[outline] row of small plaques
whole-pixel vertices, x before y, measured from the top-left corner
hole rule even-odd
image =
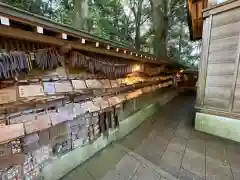
[[[146,87],[145,88],[136,90],[136,91],[125,94],[119,94],[118,96],[114,96],[109,98],[103,97],[98,97],[84,102],[78,103],[70,103],[58,108],[57,111],[53,110],[54,111],[43,111],[39,113],[28,113],[17,116],[8,117],[9,125],[1,124],[0,127],[1,128],[0,133],[0,143],[6,142],[10,140],[24,136],[25,134],[29,134],[47,129],[58,124],[62,123],[66,121],[70,121],[79,116],[83,115],[88,112],[92,113],[93,112],[103,111],[105,109],[109,107],[115,106],[127,100],[135,98],[139,96],[144,93],[148,92],[170,85],[171,81],[163,85],[162,84],[153,86],[152,85],[150,89]]]

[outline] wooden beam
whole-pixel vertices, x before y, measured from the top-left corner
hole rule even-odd
[[[124,58],[130,60],[138,61],[144,63],[152,63],[161,65],[164,64],[159,61],[155,61],[142,59],[136,56],[127,54],[123,54],[113,51],[104,50],[99,48],[94,47],[74,41],[65,40],[55,37],[48,36],[41,34],[28,31],[25,31],[20,29],[16,29],[11,27],[0,25],[0,35],[8,37],[14,37],[12,38],[27,40],[37,42],[46,43],[51,45],[60,46],[67,46],[67,45],[77,50],[82,50],[90,52],[102,54],[116,57],[120,58]]]
[[[201,106],[204,104],[205,88],[206,87],[207,69],[208,64],[209,48],[211,35],[212,17],[211,15],[209,18],[208,18],[204,21],[203,30],[203,35],[202,50],[200,63],[199,72],[199,84],[197,96],[197,103],[200,107]]]
[[[237,113],[225,111],[221,109],[206,107],[195,106],[195,107],[197,110],[197,112],[199,112],[207,114],[222,116],[236,119],[240,119],[240,117],[239,113]]]
[[[203,17],[205,18],[211,15],[217,14],[223,12],[236,8],[240,6],[240,1],[238,0],[228,0],[224,2],[213,6],[209,8],[203,10]]]
[[[0,15],[6,16],[17,21],[29,24],[34,26],[39,25],[46,28],[53,29],[57,30],[61,32],[66,32],[72,34],[70,35],[80,36],[90,40],[99,41],[104,43],[109,44],[112,46],[116,46],[125,48],[129,48],[129,44],[123,44],[102,38],[91,34],[85,31],[77,30],[73,28],[70,26],[59,23],[56,22],[41,16],[22,10],[19,9],[0,2]]]
[[[73,38],[70,39],[75,39],[77,42],[77,39],[81,40],[83,38],[90,42],[94,43],[98,42],[104,46],[110,46],[114,49],[119,48],[128,50],[128,51],[143,55],[143,57],[148,56],[152,57],[150,58],[152,59],[145,59],[147,63],[151,61],[151,63],[158,64],[160,60],[165,61],[163,62],[167,63],[168,59],[167,57],[161,58],[154,56],[154,55],[139,51],[127,44],[122,44],[122,43],[109,40],[96,36],[85,31],[79,30],[64,24],[61,24],[38,15],[22,10],[13,7],[6,4],[0,2],[0,16],[3,16],[9,18],[10,20],[20,22],[26,25],[34,27],[33,28],[33,29],[37,26],[43,27],[46,31],[47,30],[57,33],[55,34],[60,34],[64,33],[68,36]],[[119,52],[119,54],[123,54],[123,56],[125,56],[123,52]],[[156,63],[154,62],[159,61]]]
[[[234,100],[235,91],[237,82],[238,74],[239,70],[240,54],[240,33],[239,35],[238,44],[237,51],[237,55],[235,63],[235,68],[234,72],[233,81],[231,89],[231,92],[229,104],[229,112],[232,112]]]

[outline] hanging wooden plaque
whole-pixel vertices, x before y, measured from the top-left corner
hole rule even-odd
[[[103,99],[102,97],[99,97],[92,99],[92,101],[95,105],[100,106],[101,106],[101,101],[102,103]]]
[[[116,96],[118,97],[120,103],[124,102],[125,100],[126,102],[126,96],[124,94],[120,94]]]
[[[72,103],[69,104],[58,108],[58,119],[55,120],[59,122],[56,124],[59,124],[66,121],[71,120],[73,120],[75,116],[73,109],[74,108]]]
[[[55,94],[56,93],[55,84],[51,82],[44,82],[43,85],[44,89],[44,93],[49,94]]]
[[[70,82],[71,81],[67,81],[65,82],[59,82],[55,83],[56,94],[57,93],[63,93],[72,92],[73,90],[72,86]]]
[[[17,100],[17,94],[16,87],[12,87],[8,88],[5,88],[0,90],[0,104],[5,104],[13,102],[16,102]]]
[[[111,96],[108,100],[110,105],[113,106],[117,105],[117,104],[121,103],[120,99],[116,96],[112,97]]]
[[[120,78],[116,80],[118,81],[116,82],[120,85],[118,86],[125,86],[126,85],[125,80],[125,78]]]
[[[105,80],[101,80],[103,87],[103,88],[108,89],[112,88],[111,87],[110,81],[107,79],[103,79]]]
[[[8,119],[9,124],[15,124],[22,123],[22,119],[21,112],[17,112],[19,113],[14,113],[10,115],[12,116],[8,117]]]
[[[0,169],[10,168],[10,167],[23,164],[25,160],[25,155],[23,154],[13,154],[15,155],[7,156],[0,156]]]
[[[87,112],[91,112],[89,113],[93,112],[100,111],[100,106],[95,105],[92,101],[88,101],[84,103],[83,102],[83,107],[86,113]]]
[[[101,102],[101,109],[105,109],[110,107],[108,99],[108,97],[103,97],[102,101]]]
[[[32,152],[32,154],[36,161],[37,165],[43,164],[42,163],[50,158],[52,154],[51,151],[52,153],[52,148],[48,145],[44,146],[40,147],[42,148],[35,150],[37,151]]]
[[[73,110],[74,115],[75,117],[85,114],[85,110],[86,111],[84,107],[84,103],[74,103]]]
[[[23,114],[22,117],[22,122],[27,122],[35,120],[35,113],[29,113],[27,114]]]
[[[29,134],[47,129],[51,127],[50,118],[47,114],[38,114],[36,117],[38,118],[35,120],[24,123],[26,133]]]
[[[87,88],[84,80],[72,80],[72,84],[74,89],[78,90],[79,89],[86,89]]]
[[[116,88],[120,86],[119,85],[117,81],[118,80],[110,80],[110,81],[112,88]]]
[[[100,97],[92,99],[93,103],[98,106],[100,106],[102,110],[107,108],[110,107],[108,99],[108,97],[104,96],[106,97]]]
[[[26,135],[23,139],[23,145],[26,146],[38,141],[39,139],[39,137],[37,133],[32,133],[34,134]]]
[[[18,124],[8,125],[1,125],[0,128],[0,143],[8,142],[8,141],[24,136],[24,127],[22,123]]]
[[[100,80],[87,80],[85,81],[88,88],[95,89],[99,89],[103,88],[103,85]]]
[[[49,115],[52,125],[54,126],[63,122],[66,121],[66,120],[63,121],[63,118],[59,119],[59,114],[56,112],[52,112],[47,114]]]
[[[0,144],[0,157],[3,156],[10,156],[12,153],[11,147],[8,145],[8,143],[4,144]]]
[[[50,140],[50,135],[49,130],[46,130],[42,131],[38,133],[39,135],[39,145],[41,146],[48,145]]]
[[[38,96],[44,96],[44,94],[43,87],[40,85],[28,85],[24,86],[19,86],[19,95],[22,99],[23,98]]]
[[[50,139],[56,139],[57,137],[64,136],[68,135],[69,127],[68,129],[68,124],[64,123],[62,124],[60,124],[51,128],[50,128],[49,132],[50,130]]]
[[[142,92],[140,88],[139,90],[137,90],[128,94],[127,95],[127,99],[129,100],[137,97],[142,94]]]

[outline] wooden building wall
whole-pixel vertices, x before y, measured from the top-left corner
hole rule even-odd
[[[205,17],[203,29],[202,52],[201,59],[199,83],[198,93],[197,100],[197,107],[204,109],[210,109],[225,112],[232,114],[236,113],[240,113],[240,68],[239,64],[240,50],[240,1],[232,1],[231,3],[225,4],[209,10],[204,12],[204,17]]]

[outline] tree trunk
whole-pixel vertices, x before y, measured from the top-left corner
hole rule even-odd
[[[135,34],[135,48],[138,50],[140,50],[141,43],[140,42],[140,24],[136,19],[135,27],[136,25]]]
[[[87,27],[88,13],[88,0],[74,0],[73,2],[74,8],[73,17],[72,26],[77,29],[87,29],[88,25]]]
[[[168,28],[168,0],[151,0],[152,11],[153,25],[155,33],[155,37],[153,41],[153,43],[154,53],[158,56],[166,56],[167,54],[167,46]]]
[[[141,45],[140,38],[141,37],[140,30],[141,26],[142,12],[142,8],[143,0],[139,0],[138,3],[136,15],[135,20],[135,48],[138,50],[140,50]]]
[[[184,28],[183,23],[185,22],[181,22],[179,36],[179,60],[181,60],[182,46],[183,30],[183,26]]]

